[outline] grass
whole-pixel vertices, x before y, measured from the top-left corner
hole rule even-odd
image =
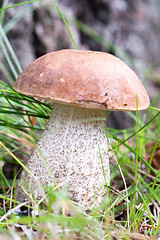
[[[159,199],[160,191],[160,168],[155,168],[151,162],[159,163],[158,154],[160,147],[160,110],[156,105],[159,99],[158,95],[153,101],[150,108],[142,113],[129,113],[135,122],[135,126],[133,128],[121,130],[111,129],[107,129],[109,139],[111,146],[110,152],[114,160],[111,166],[111,172],[110,199],[104,199],[103,204],[97,208],[84,211],[83,207],[73,202],[52,186],[48,189],[41,200],[37,201],[35,197],[30,194],[28,196],[28,202],[20,203],[16,201],[16,186],[17,172],[14,172],[14,179],[8,180],[4,174],[4,169],[1,165],[0,172],[0,185],[1,189],[0,202],[0,236],[12,237],[12,239],[77,239],[156,239],[160,233],[160,203]],[[15,7],[37,1],[28,1],[10,6],[5,6],[5,0],[0,13],[0,44],[11,70],[9,72],[2,61],[0,61],[0,67],[10,84],[10,86],[0,81],[0,155],[1,163],[14,163],[20,165],[25,169],[25,160],[29,157],[31,149],[33,148],[39,137],[39,133],[44,130],[46,121],[49,117],[52,108],[48,102],[43,102],[20,94],[14,91],[12,87],[14,81],[22,70],[18,60],[7,37],[7,31],[23,17],[24,11],[18,12],[16,16],[4,25],[3,22],[5,12],[9,8]],[[109,46],[113,48],[118,52],[118,48],[111,43],[107,43],[105,39],[87,26],[72,18],[72,23],[104,46]],[[65,18],[55,0],[53,1],[58,11],[64,22],[69,32],[71,39],[74,40],[69,28],[67,15]],[[20,207],[26,211],[28,208],[28,216],[23,216],[17,214]],[[34,11],[35,5],[27,5],[27,12]],[[146,147],[146,143],[151,143],[150,147]],[[73,41],[76,49],[77,49],[76,43]]]

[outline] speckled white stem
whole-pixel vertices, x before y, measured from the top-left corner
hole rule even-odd
[[[106,111],[98,109],[93,109],[83,108],[55,103],[52,113],[45,130],[30,158],[27,163],[27,167],[41,184],[44,185],[54,183],[54,177],[62,190],[66,193],[67,191],[71,199],[85,206],[99,205],[103,200],[103,198],[107,191],[104,178],[109,185],[110,177],[108,151],[108,146],[107,139],[102,128],[105,124]],[[30,175],[23,171],[22,180],[26,179],[28,183],[31,181]],[[24,194],[20,188],[18,191],[18,200],[24,201]],[[37,189],[34,179],[30,186],[30,190],[33,192]],[[39,192],[37,197],[41,197],[41,193]],[[48,167],[45,166],[47,162]]]

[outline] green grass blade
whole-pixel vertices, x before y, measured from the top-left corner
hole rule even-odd
[[[0,10],[1,11],[3,11],[11,8],[20,6],[26,4],[40,1],[42,0],[29,0],[31,1],[27,1],[16,4],[6,7],[2,7]]]
[[[32,174],[20,160],[4,145],[0,140],[0,145],[14,158],[18,164],[22,166],[24,170],[28,172],[32,177],[33,175]]]
[[[111,138],[112,138],[119,142],[118,146],[119,145],[123,144],[125,147],[126,147],[132,152],[135,154],[136,157],[136,151],[130,146],[125,143],[126,141],[127,140],[124,141],[119,138],[116,136],[112,134],[110,134]],[[157,173],[155,169],[142,157],[138,154],[138,158],[152,171],[153,171],[154,174],[157,175]],[[114,146],[111,148],[114,149]]]
[[[135,190],[137,190],[138,184],[138,167],[139,151],[139,118],[138,103],[138,96],[136,96],[136,109],[137,107],[136,114],[136,149],[135,154],[136,152],[135,157]],[[134,194],[133,205],[133,211],[131,211],[131,216],[133,216],[133,221],[135,221],[134,217],[135,217],[136,210],[135,205],[136,207],[136,198],[137,198],[136,194]]]
[[[72,40],[75,47],[75,49],[79,50],[78,49],[78,48],[72,34],[68,25],[67,20],[66,22],[65,18],[59,8],[55,0],[52,0],[54,3],[63,21],[67,29]]]
[[[8,39],[1,25],[0,26],[0,31],[1,35],[3,38],[6,44],[6,46],[7,46],[10,53],[19,71],[20,74],[22,72],[22,68],[14,51],[9,41],[8,40]]]
[[[33,11],[38,7],[36,6],[35,6],[28,4],[26,8],[25,6],[25,9],[22,10],[17,12],[16,16],[12,16],[14,17],[10,19],[3,27],[3,29],[6,35],[10,30],[11,30],[13,26],[17,24],[20,20],[24,18],[24,16],[25,16]]]
[[[14,83],[14,81],[10,73],[6,67],[0,59],[0,67],[4,75],[10,84],[13,85]]]
[[[141,131],[145,128],[154,120],[160,115],[160,111],[158,109],[158,113],[153,116],[145,125],[140,128],[139,128],[138,132],[139,132]],[[125,141],[120,140],[120,144],[119,142],[115,147],[114,145],[112,148],[113,151],[116,147],[117,148],[122,144],[124,144],[138,133],[136,132],[134,132],[134,133],[124,140]],[[109,151],[111,151],[110,149]]]
[[[5,15],[5,11],[1,11],[0,14],[0,24],[3,24],[4,17]],[[8,0],[7,1],[5,0],[4,0],[2,6],[2,8],[5,8],[6,5],[7,7]]]
[[[15,78],[15,80],[18,76],[18,75],[10,58],[8,54],[5,46],[1,38],[1,35],[0,37],[0,44],[4,54],[8,63],[13,74]]]

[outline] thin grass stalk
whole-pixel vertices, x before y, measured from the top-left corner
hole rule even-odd
[[[159,142],[160,134],[160,119],[160,117],[158,123],[159,121],[158,125],[157,134],[157,136],[153,150],[149,161],[149,164],[153,163],[152,162],[153,157],[156,150],[157,146]],[[150,174],[150,169],[148,169],[148,171],[146,175],[149,174]]]
[[[117,195],[120,197],[117,202],[117,199],[113,204],[114,207],[118,204],[122,202],[123,200],[126,201],[127,201],[127,198],[130,198],[130,200],[128,200],[130,203],[134,201],[133,200],[132,196],[136,194],[138,192],[136,188],[136,191],[134,187],[133,191],[131,188],[130,190],[130,194],[129,192],[127,196],[126,194],[125,196],[121,193],[118,191],[116,191]],[[152,182],[148,184],[146,184],[143,179],[142,180],[144,183],[144,185],[143,186],[139,188],[139,191],[146,189],[144,188],[151,189],[150,186],[152,187]],[[160,186],[159,186],[155,189],[155,194],[153,195],[152,193],[152,199],[160,190]],[[150,199],[151,201],[151,198],[149,195],[147,199]],[[114,190],[113,192],[115,192]]]
[[[126,195],[127,196],[128,195],[128,191],[126,181],[122,170],[119,164],[118,163],[118,167],[121,174],[125,189]],[[129,229],[130,224],[130,220],[129,207],[129,201],[128,197],[126,197],[127,205],[127,225]]]
[[[19,70],[19,74],[20,73],[22,72],[22,68],[14,51],[9,41],[8,40],[8,39],[0,23],[0,31],[1,35],[5,42],[7,47],[8,47],[8,49],[16,65],[18,70]]]
[[[35,148],[38,152],[42,158],[43,161],[48,170],[50,175],[53,180],[55,185],[57,185],[55,187],[60,191],[61,191],[60,187],[56,180],[56,179],[53,174],[52,171],[51,171],[49,166],[43,155],[41,151],[38,147],[39,146],[35,145]],[[63,182],[62,185],[64,184]]]
[[[14,81],[11,75],[6,67],[0,59],[0,67],[4,75],[10,84],[13,85],[14,83]]]
[[[28,6],[24,9],[16,14],[16,16],[15,16],[10,20],[3,26],[3,29],[6,35],[10,30],[11,30],[13,26],[17,24],[20,20],[24,18],[24,16],[25,16],[36,9],[37,7],[38,6],[34,6],[30,5]]]
[[[157,196],[159,202],[159,197],[158,197],[160,193],[160,189],[159,182],[157,182],[156,178],[153,183],[147,185],[146,188],[147,188],[149,193],[147,197],[145,198],[145,202],[148,206],[150,202],[151,203],[154,198],[156,199]],[[144,215],[144,213],[145,209],[143,209],[141,210],[142,214],[141,212],[141,216],[140,220]],[[157,188],[156,186],[153,190],[153,184],[155,187],[155,183],[157,183]],[[142,177],[142,181],[145,185],[143,178]],[[152,215],[152,218],[156,218],[156,217]],[[142,189],[139,189],[140,192]]]
[[[123,141],[121,140],[118,138],[117,137],[117,141],[118,139],[120,140],[118,144],[117,145],[112,147],[112,151],[113,150],[123,144],[124,145],[126,145],[124,144],[138,133],[136,132],[135,132],[128,137],[128,138]],[[160,109],[158,109],[158,113],[154,115],[155,116],[151,118],[145,125],[138,129],[138,132],[142,131],[142,130],[148,126],[152,121],[153,123],[153,119],[154,121],[160,114]],[[111,149],[108,150],[111,151]]]
[[[5,46],[2,39],[1,40],[1,35],[0,38],[0,44],[6,59],[8,63],[13,74],[15,78],[15,80],[18,76],[18,75],[10,58],[8,54]]]
[[[136,109],[137,107],[136,114],[136,149],[135,154],[136,152],[135,157],[135,190],[137,189],[138,183],[138,164],[139,148],[139,118],[138,103],[138,96],[136,96]],[[137,194],[134,194],[133,207],[133,216],[135,216],[136,210],[134,206],[136,205]],[[134,222],[134,217],[133,220]]]
[[[21,203],[14,208],[10,210],[4,215],[0,218],[0,222],[4,221],[7,217],[23,206],[24,206],[28,203],[26,202],[22,202],[24,203]],[[14,201],[13,199],[7,198],[8,199],[6,200]],[[5,196],[0,195],[0,198],[2,198],[7,199],[5,198],[3,197]],[[17,201],[14,202],[18,203],[17,202]]]
[[[3,11],[11,8],[20,6],[26,4],[33,3],[34,2],[38,2],[42,0],[29,0],[31,1],[27,1],[16,4],[6,7],[4,7],[0,8],[0,11]]]
[[[0,12],[0,24],[3,24],[4,17],[5,15],[5,11],[1,11],[3,12]],[[2,6],[3,9],[6,5],[7,6],[9,0],[4,0]]]
[[[22,166],[24,170],[26,170],[32,177],[33,175],[25,166],[12,152],[11,152],[0,140],[0,145],[14,158],[18,164]]]
[[[154,223],[152,217],[154,216],[152,216],[150,211],[148,205],[151,200],[149,198],[147,202],[146,199],[145,200],[141,192],[137,189],[138,193],[141,198],[143,202],[143,213],[146,209],[147,210],[149,217],[153,230],[154,230]],[[137,225],[139,225],[141,221],[141,218],[137,218]],[[142,215],[143,217],[143,214]]]
[[[127,209],[127,224],[129,228],[130,222],[129,207],[129,206],[128,191],[126,182],[123,172],[119,163],[117,160],[116,156],[115,158],[116,162],[122,178],[124,185],[126,195]],[[112,205],[113,209],[114,209],[113,203]],[[109,138],[108,141],[109,143]],[[108,137],[108,134],[107,135]],[[113,211],[114,213],[114,210]]]
[[[5,182],[10,190],[11,190],[11,187],[9,183],[2,170],[1,168],[0,171],[0,176],[4,179],[3,183]],[[3,185],[3,186],[4,186],[5,185]]]
[[[106,188],[107,188],[107,191],[109,195],[109,199],[111,200],[110,189],[108,186],[106,177],[104,169],[103,158],[102,160],[101,150],[99,144],[98,144],[99,158],[100,156],[102,170],[103,172],[104,179]]]
[[[54,3],[63,21],[68,31],[74,45],[76,50],[78,50],[78,48],[73,36],[71,32],[67,22],[65,18],[57,4],[55,0],[52,0]]]
[[[123,144],[125,147],[126,147],[132,152],[136,155],[136,153],[134,149],[130,146],[125,143],[126,141],[127,140],[123,141],[119,138],[116,136],[112,134],[110,134],[112,138],[121,143],[119,145]],[[156,175],[157,175],[157,171],[142,157],[138,154],[138,158],[149,168],[150,168],[152,172]],[[113,148],[114,150],[114,147]]]

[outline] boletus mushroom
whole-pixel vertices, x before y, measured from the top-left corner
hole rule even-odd
[[[31,192],[37,191],[37,186],[35,180],[43,186],[57,183],[62,191],[69,195],[71,199],[86,207],[101,204],[102,201],[107,191],[106,184],[110,184],[110,176],[108,150],[108,141],[103,129],[106,125],[106,110],[123,111],[133,111],[137,110],[136,100],[138,97],[138,111],[149,107],[149,98],[141,82],[133,71],[122,61],[109,53],[90,51],[68,50],[67,49],[49,53],[37,59],[24,70],[15,82],[14,89],[20,93],[30,96],[51,100],[53,103],[53,109],[45,130],[39,140],[28,161],[26,166],[34,176],[34,179],[26,172],[23,169],[21,179],[27,181]],[[25,195],[19,186],[18,195],[18,200],[25,201]],[[36,197],[41,197],[41,193],[39,190]]]

